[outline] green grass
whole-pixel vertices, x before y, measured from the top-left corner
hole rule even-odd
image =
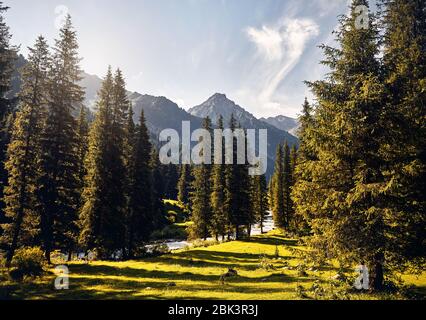
[[[53,284],[54,275],[50,275],[38,280],[26,281],[20,284],[12,283],[4,277],[0,283],[0,298],[15,299],[228,299],[247,300],[258,299],[262,300],[283,299],[314,299],[315,295],[311,288],[315,282],[328,293],[324,296],[317,296],[317,298],[331,298],[333,292],[336,298],[340,298],[344,285],[331,279],[337,272],[336,267],[330,266],[307,272],[307,276],[300,276],[295,267],[302,262],[292,254],[294,248],[305,249],[298,245],[296,240],[286,238],[276,233],[271,233],[267,235],[257,236],[249,240],[228,242],[204,248],[200,247],[176,252],[159,257],[139,261],[113,262],[98,261],[90,264],[70,263],[70,290],[54,291]],[[351,299],[402,299],[403,296],[395,294],[383,294],[377,295],[354,293],[344,294]],[[426,274],[419,277],[404,274],[404,279],[410,284],[414,285],[417,293],[425,293],[426,285]],[[231,267],[236,269],[240,275],[227,281],[225,285],[219,284],[219,276]],[[274,270],[266,270],[259,267],[260,256],[273,265]],[[276,260],[275,254],[277,245],[279,250],[279,258]]]

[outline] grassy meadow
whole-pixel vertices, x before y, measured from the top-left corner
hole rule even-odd
[[[267,234],[253,237],[244,241],[234,241],[209,246],[186,249],[157,257],[136,261],[116,262],[98,261],[89,263],[75,262],[68,264],[70,272],[70,285],[69,290],[56,291],[53,285],[55,276],[51,272],[38,279],[27,279],[20,283],[13,282],[6,276],[5,269],[0,276],[0,299],[220,299],[251,300],[324,299],[393,299],[418,298],[424,298],[426,293],[426,276],[402,275],[407,289],[399,292],[377,294],[359,293],[350,288],[349,284],[355,274],[347,269],[345,274],[349,277],[346,281],[332,279],[338,272],[337,267],[330,265],[315,269],[305,264],[296,252],[300,250],[307,250],[295,240],[286,238],[274,231]],[[229,267],[237,270],[238,276],[230,278],[223,284],[219,282],[220,275],[226,272]]]

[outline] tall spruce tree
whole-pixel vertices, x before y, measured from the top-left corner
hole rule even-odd
[[[426,181],[425,177],[426,165],[426,2],[419,0],[385,0],[384,5],[384,15],[383,19],[384,33],[384,62],[383,69],[385,77],[386,93],[386,112],[383,117],[384,137],[380,149],[380,153],[385,163],[382,170],[386,184],[384,201],[387,212],[385,216],[386,232],[387,239],[383,251],[387,265],[402,269],[412,262],[416,262],[416,266],[424,266],[426,254],[426,219],[425,199]]]
[[[163,166],[164,186],[165,196],[167,199],[171,199],[176,200],[178,196],[178,191],[179,177],[178,166],[174,164],[170,164],[166,166]]]
[[[55,44],[49,76],[48,86],[49,90],[48,113],[44,126],[41,142],[42,153],[39,163],[40,177],[38,183],[40,187],[38,191],[39,210],[41,217],[41,237],[47,260],[50,262],[50,252],[55,249],[72,250],[75,244],[77,232],[77,206],[79,202],[78,161],[76,152],[78,143],[77,136],[77,122],[73,115],[76,108],[80,108],[84,98],[84,92],[79,83],[81,79],[81,71],[79,64],[77,36],[71,22],[71,18],[68,14],[65,24],[60,31],[60,36]]]
[[[124,247],[124,212],[125,202],[123,186],[123,172],[117,172],[117,165],[123,171],[123,156],[124,149],[119,149],[116,143],[123,140],[113,135],[118,131],[113,124],[118,119],[117,109],[124,106],[117,106],[117,83],[109,69],[98,94],[99,98],[97,105],[98,110],[93,124],[90,131],[88,153],[85,161],[87,174],[85,180],[85,186],[83,194],[83,203],[80,213],[80,222],[81,228],[79,242],[86,250],[97,249],[101,257],[108,258],[115,251]],[[116,184],[120,178],[120,184]]]
[[[181,169],[180,176],[177,187],[178,191],[178,199],[182,204],[187,205],[189,204],[190,186],[192,181],[191,174],[191,166],[186,164],[185,164],[181,166]]]
[[[16,119],[11,132],[11,141],[8,147],[7,156],[5,167],[8,173],[8,184],[5,190],[6,215],[10,223],[3,225],[5,232],[1,241],[6,243],[8,249],[7,258],[7,264],[9,265],[14,255],[16,249],[26,245],[35,245],[40,232],[39,228],[40,218],[35,209],[37,205],[34,193],[37,189],[37,177],[38,173],[34,164],[40,156],[40,142],[43,120],[46,116],[48,71],[49,63],[49,54],[47,42],[43,37],[38,37],[34,47],[29,49],[28,63],[22,71],[22,86],[19,98],[20,102],[19,110],[16,115]]]
[[[79,172],[79,182],[82,188],[84,185],[84,178],[86,174],[85,169],[84,162],[88,149],[88,145],[89,125],[87,117],[87,111],[85,106],[81,106],[81,107],[78,119],[77,128],[77,139],[78,137],[77,145],[77,149],[76,151],[78,160]]]
[[[262,234],[263,232],[265,218],[268,214],[268,208],[269,210],[268,201],[268,192],[266,179],[266,175],[259,175],[252,178],[252,193],[250,198],[252,203],[251,210],[252,208],[252,216],[254,219],[253,223],[259,223]]]
[[[163,200],[164,198],[164,178],[162,174],[161,165],[159,158],[159,154],[156,148],[152,148],[151,158],[150,162],[151,172],[151,206],[152,222],[153,230],[161,229],[167,224],[167,220],[165,212]]]
[[[129,258],[133,258],[135,249],[145,241],[149,239],[150,231],[153,227],[152,220],[151,196],[150,192],[151,188],[151,173],[150,164],[152,147],[149,139],[149,135],[143,110],[140,116],[140,122],[137,127],[133,159],[133,164],[131,168],[130,179],[129,205],[128,210],[129,219],[127,219],[128,245],[128,254]]]
[[[272,179],[271,187],[272,187],[271,193],[272,203],[273,204],[272,209],[273,217],[275,225],[280,228],[285,228],[284,203],[283,185],[284,181],[284,170],[283,166],[284,162],[282,144],[278,144],[276,152],[274,173]]]
[[[292,219],[293,205],[291,197],[292,179],[292,172],[290,154],[290,150],[287,140],[284,144],[283,155],[283,182],[282,186],[283,186],[282,192],[283,196],[283,209],[284,227],[288,229],[290,225]]]
[[[378,156],[380,137],[380,115],[382,111],[383,87],[380,76],[380,67],[377,57],[379,51],[376,18],[370,13],[368,28],[359,28],[357,7],[361,5],[369,7],[366,0],[354,0],[349,15],[341,17],[336,39],[341,48],[323,47],[326,58],[324,62],[331,70],[326,80],[309,83],[318,101],[318,106],[315,112],[315,123],[308,149],[315,145],[315,156],[319,158],[308,162],[310,179],[299,184],[295,199],[299,211],[304,212],[314,234],[311,243],[317,256],[333,257],[343,262],[365,262],[369,268],[372,288],[379,288],[383,278],[382,271],[385,237],[384,223],[386,212],[382,207],[383,178],[380,172],[380,160]]]
[[[17,49],[10,44],[11,35],[4,19],[4,14],[9,8],[4,6],[2,1],[0,1],[0,223],[4,222],[4,200],[3,191],[8,179],[6,170],[4,166],[6,158],[7,147],[10,137],[10,130],[14,120],[13,107],[14,105],[12,100],[7,95],[10,89],[10,85],[13,69],[14,59]],[[2,231],[0,227],[0,236]]]
[[[250,222],[250,204],[248,203],[250,200],[250,181],[248,173],[248,168],[246,164],[238,164],[238,157],[237,138],[238,132],[235,130],[240,129],[233,114],[231,116],[229,127],[234,134],[233,143],[233,163],[226,165],[225,172],[225,191],[224,195],[225,197],[224,208],[226,213],[227,213],[230,226],[230,230],[235,229],[235,238],[239,240],[241,235],[240,230],[240,226],[248,226]]]
[[[192,217],[191,217],[193,224],[190,229],[191,238],[196,239],[207,239],[209,235],[209,231],[212,215],[212,211],[210,199],[211,193],[211,164],[202,163],[202,164],[195,166],[193,172],[193,179],[191,196],[192,212]],[[212,133],[212,124],[210,118],[208,117],[203,120],[203,128]]]
[[[211,199],[212,215],[210,227],[211,229],[211,233],[218,239],[219,236],[225,237],[229,223],[228,216],[225,211],[224,207],[225,195],[225,168],[223,148],[222,149],[222,164],[214,164],[212,169],[211,184],[212,184]],[[222,130],[224,129],[223,117],[221,115],[218,120],[217,127]],[[222,140],[222,147],[223,145],[223,138]]]
[[[304,227],[303,222],[300,215],[296,215],[295,210],[294,202],[292,196],[293,190],[295,186],[297,179],[296,170],[298,158],[298,150],[296,145],[293,145],[290,152],[290,184],[289,197],[290,205],[289,209],[290,221],[290,227],[293,231],[298,232],[302,231]]]
[[[311,211],[312,209],[308,202],[304,202],[303,200],[310,188],[310,183],[312,183],[312,166],[309,164],[316,163],[312,161],[319,160],[316,156],[316,145],[313,137],[314,127],[314,116],[312,107],[306,98],[303,105],[302,113],[299,117],[300,129],[299,127],[298,134],[300,145],[297,154],[297,163],[293,175],[295,180],[292,192],[292,200],[298,204],[295,207],[295,215],[297,232],[301,234],[307,234],[310,228],[305,218],[311,216]]]

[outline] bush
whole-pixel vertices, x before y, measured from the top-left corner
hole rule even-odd
[[[27,276],[35,277],[43,275],[43,269],[45,265],[45,259],[43,251],[38,247],[31,247],[29,248],[22,248],[17,250],[12,260],[11,265],[13,269],[9,272],[11,277],[16,280],[20,280]]]
[[[159,256],[170,253],[170,251],[167,245],[165,244],[156,244],[151,247],[151,252],[153,256]]]

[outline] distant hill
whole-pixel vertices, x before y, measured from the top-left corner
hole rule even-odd
[[[268,123],[268,119],[264,120],[258,119],[243,108],[227,98],[224,94],[215,94],[202,104],[191,108],[188,112],[181,108],[175,103],[165,97],[158,97],[136,92],[128,92],[128,96],[133,105],[135,122],[139,122],[139,118],[142,108],[144,111],[148,128],[153,141],[158,144],[159,133],[164,129],[170,128],[177,130],[180,134],[182,127],[182,121],[190,121],[192,131],[202,126],[202,119],[209,115],[215,125],[220,114],[223,116],[227,127],[232,113],[237,121],[243,128],[252,129],[268,129],[268,166],[267,175],[270,176],[273,170],[276,146],[280,143],[287,141],[291,145],[298,145],[298,139],[285,130],[281,129],[272,123]],[[96,110],[96,106],[97,94],[101,87],[103,81],[100,77],[83,72],[81,84],[85,89],[85,104],[89,110],[89,117],[92,118]],[[12,89],[10,95],[14,96],[19,92],[20,86],[20,79],[19,72],[15,71],[12,83]],[[23,56],[19,56],[16,63],[16,69],[20,68],[25,65],[26,61]]]
[[[260,120],[274,126],[275,127],[281,130],[282,130],[286,131],[295,136],[297,136],[297,131],[299,127],[299,123],[297,119],[292,118],[280,115],[279,116],[266,118],[260,118]]]

